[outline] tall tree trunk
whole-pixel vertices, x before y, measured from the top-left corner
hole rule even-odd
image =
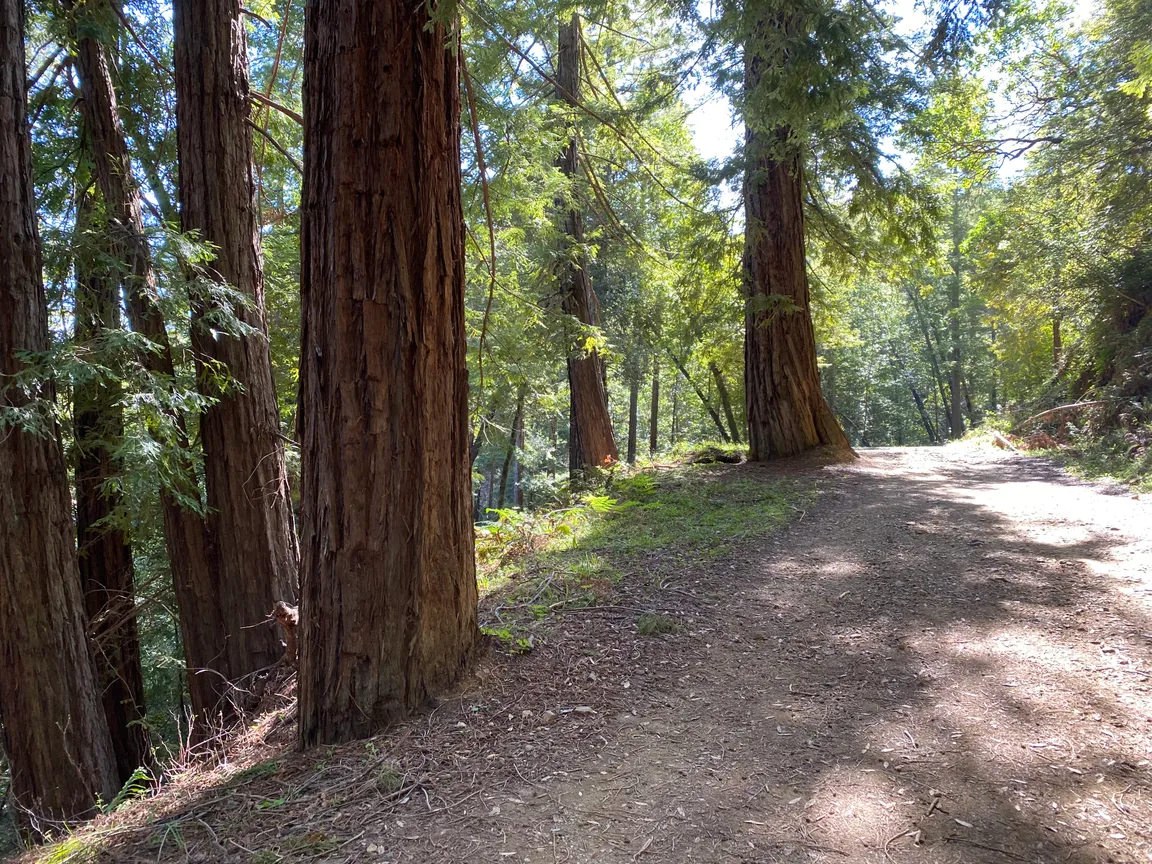
[[[569,445],[571,470],[581,470],[588,466],[603,466],[619,460],[608,405],[603,361],[598,352],[585,350],[581,335],[569,348],[568,363],[571,413]],[[598,325],[598,308],[583,249],[584,239],[583,215],[575,201],[566,197],[560,204],[564,211],[564,233],[566,241],[560,272],[560,288],[563,310],[583,325]],[[556,80],[558,100],[572,107],[579,99],[580,61],[580,28],[578,15],[573,14],[569,22],[560,24],[559,31]],[[560,170],[570,181],[569,189],[579,169],[577,143],[574,134],[556,162]]]
[[[660,387],[659,366],[658,358],[654,356],[653,361],[652,386],[650,405],[649,430],[649,456],[653,458],[658,448],[658,431]]]
[[[25,395],[9,382],[25,366],[15,352],[43,352],[49,348],[48,314],[41,273],[41,255],[32,182],[32,161],[25,95],[24,4],[18,0],[0,0],[0,187],[6,196],[0,211],[0,382],[0,408],[35,410],[46,427],[38,434],[13,425],[0,429],[0,714],[3,718],[3,745],[11,770],[10,794],[23,829],[32,832],[57,829],[39,819],[76,819],[91,814],[99,797],[109,801],[118,789],[115,759],[106,721],[99,701],[92,659],[87,642],[66,468],[57,428],[48,411],[30,406]],[[46,385],[38,395],[45,400],[55,400],[53,389]]]
[[[502,510],[505,506],[508,486],[515,463],[517,446],[523,421],[524,399],[526,399],[522,390],[518,396],[512,425],[509,435],[508,446],[502,471],[498,507]]]
[[[789,138],[787,129],[762,130],[754,117],[746,130],[744,285],[747,302],[745,318],[745,383],[750,460],[756,461],[795,454],[824,444],[849,450],[849,442],[821,392],[806,267],[804,229],[802,161],[798,155],[783,159],[773,152]],[[752,48],[745,53],[745,92],[750,94],[758,87],[765,62]],[[760,27],[780,26],[761,22]]]
[[[953,192],[951,265],[953,272],[949,287],[949,307],[948,311],[950,346],[950,391],[951,395],[949,417],[951,437],[956,440],[964,434],[963,406],[963,375],[961,361],[960,330],[960,301],[962,281],[960,249],[959,198],[959,186]]]
[[[203,448],[209,535],[213,539],[220,605],[227,639],[225,649],[228,674],[234,679],[275,663],[282,653],[278,634],[272,626],[255,627],[280,599],[295,604],[299,563],[264,313],[264,284],[253,178],[247,47],[239,0],[175,0],[173,7],[180,216],[182,229],[213,245],[216,257],[205,265],[208,278],[226,283],[248,298],[249,308],[236,310],[238,317],[260,334],[236,337],[214,333],[209,320],[216,306],[204,292],[194,299],[192,344],[197,360],[197,385],[204,396],[218,400],[201,414],[199,428]],[[223,391],[217,383],[222,366],[232,379]]]
[[[461,185],[458,39],[445,25],[441,9],[413,0],[347,0],[341,3],[309,3],[306,9],[304,76],[305,155],[301,215],[303,457],[299,738],[304,748],[368,736],[460,678],[478,635],[470,486]]]
[[[157,287],[142,217],[140,192],[134,181],[107,58],[103,47],[89,35],[76,38],[76,55],[81,87],[81,112],[92,141],[96,175],[110,220],[116,220],[112,239],[116,256],[128,269],[123,285],[131,328],[149,339],[156,349],[142,353],[141,361],[163,387],[175,379],[174,363],[165,321],[157,300]],[[219,587],[212,561],[212,552],[204,520],[193,510],[182,506],[181,499],[200,503],[202,497],[191,465],[183,454],[173,475],[161,490],[165,537],[178,607],[192,706],[201,727],[222,705],[230,673],[222,647],[228,641],[219,604]],[[185,455],[189,444],[184,418],[174,409],[166,409],[176,436],[176,447]],[[92,32],[91,28],[77,26],[77,33]]]
[[[513,505],[517,507],[523,507],[523,465],[519,456],[524,452],[525,440],[525,421],[522,413],[517,433],[516,442],[517,452],[513,464]]]
[[[714,378],[733,443],[741,444],[741,438],[728,391],[722,372],[714,361],[709,363],[709,369]]]
[[[638,377],[634,377],[630,382],[627,449],[627,462],[634,465],[636,461],[638,412],[639,384]]]
[[[549,477],[554,480],[556,475],[555,467],[558,450],[558,427],[556,415],[552,414],[549,421],[549,433],[550,449],[552,456],[549,462]]]
[[[150,741],[144,719],[146,715],[136,611],[132,548],[124,530],[105,522],[123,501],[116,482],[123,470],[114,454],[124,435],[123,410],[117,398],[119,383],[99,376],[76,381],[73,392],[74,403],[76,518],[79,571],[96,667],[97,681],[112,742],[120,784],[126,782],[137,768],[152,763]],[[104,334],[122,329],[118,285],[111,273],[95,264],[90,256],[80,256],[76,263],[74,315],[76,345],[93,347]],[[77,228],[92,229],[94,203],[89,189],[80,193],[77,209]]]
[[[913,305],[914,313],[925,340],[926,348],[941,402],[946,405],[949,400],[946,389],[944,377],[941,372],[937,351],[926,319],[920,305],[918,291],[909,285],[905,285],[906,292]]]
[[[1059,314],[1052,315],[1052,347],[1053,369],[1059,375],[1061,365],[1062,353],[1061,319]]]
[[[730,437],[717,411],[709,401],[705,393],[690,376],[682,360],[674,354],[670,354],[676,367],[680,372],[682,376],[691,386],[714,423],[719,433],[721,440],[725,443],[730,443]]]
[[[489,460],[486,485],[487,487],[487,502],[481,514],[483,516],[487,511],[495,508],[496,504],[497,468],[497,457],[494,453]]]

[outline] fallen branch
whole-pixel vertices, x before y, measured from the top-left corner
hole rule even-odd
[[[1107,400],[1094,400],[1096,401],[1082,402],[1069,404],[1046,410],[1032,416],[1014,426],[1011,431],[1014,433],[1033,422],[1061,412],[1076,410],[1083,408],[1096,407],[1100,407],[1109,404]]]

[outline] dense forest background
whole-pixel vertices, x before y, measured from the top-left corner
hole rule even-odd
[[[783,5],[801,26],[766,40],[763,52],[786,58],[764,74],[772,85],[749,92],[739,53],[751,36],[740,4],[670,4],[613,0],[583,5],[469,0],[435,15],[459,24],[469,426],[474,521],[493,521],[510,509],[551,506],[588,481],[569,460],[570,345],[599,358],[618,455],[626,463],[667,460],[705,442],[747,443],[745,340],[748,302],[780,316],[792,311],[783,295],[745,296],[744,133],[735,130],[729,159],[704,160],[694,144],[690,117],[703,99],[724,99],[736,117],[768,108],[802,152],[805,237],[820,374],[825,398],[854,446],[935,445],[984,427],[1006,430],[1028,416],[1071,403],[1089,405],[1060,414],[1050,441],[1131,476],[1149,468],[1152,417],[1152,2],[1111,0],[1089,11],[1062,2],[929,3],[903,22],[894,8],[861,0],[809,0]],[[0,428],[33,428],[47,409],[59,424],[76,499],[95,451],[103,461],[88,531],[117,533],[130,558],[146,726],[152,747],[177,749],[186,737],[190,687],[164,524],[181,507],[207,516],[205,448],[219,438],[200,418],[240,383],[213,343],[260,331],[261,316],[242,286],[205,278],[200,265],[216,253],[182,218],[173,8],[166,2],[35,0],[27,5],[25,49],[34,182],[51,340],[48,351],[26,356],[18,385],[54,381],[55,399],[0,410]],[[300,505],[301,177],[305,169],[304,2],[249,0],[243,11],[250,76],[250,117],[266,328],[278,425],[293,509]],[[139,190],[137,212],[158,302],[149,334],[123,297],[93,312],[93,280],[140,275],[140,252],[121,236],[133,226],[109,194],[115,178]],[[87,54],[100,47],[126,149],[125,176],[100,166]],[[578,313],[568,305],[556,274],[585,260],[595,307]],[[557,32],[569,39],[567,70],[560,69]],[[562,214],[579,212],[579,237]]]

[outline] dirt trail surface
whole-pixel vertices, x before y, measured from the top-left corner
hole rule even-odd
[[[788,528],[724,557],[655,556],[625,578],[621,597],[611,606],[563,615],[550,638],[525,657],[491,656],[463,690],[423,717],[370,741],[303,755],[291,753],[291,724],[269,736],[273,761],[210,788],[204,779],[162,797],[150,815],[181,831],[112,834],[100,850],[102,860],[273,862],[283,860],[617,864],[668,862],[1152,862],[1152,502],[1075,480],[1043,460],[969,446],[938,449],[865,451],[854,464],[794,470],[799,482],[817,486],[815,501]],[[638,636],[636,611],[657,609],[684,622],[678,634]],[[738,465],[724,470],[746,477],[780,470]]]

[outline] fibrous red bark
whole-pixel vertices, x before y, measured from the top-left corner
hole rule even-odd
[[[235,679],[276,662],[281,651],[274,627],[253,627],[277,599],[294,600],[297,594],[298,555],[264,313],[264,282],[253,178],[247,47],[239,0],[177,0],[173,3],[180,213],[182,229],[213,245],[216,257],[203,265],[207,278],[229,285],[247,298],[249,304],[234,313],[257,333],[237,336],[214,332],[210,320],[216,304],[203,294],[194,302],[192,339],[201,393],[215,400],[200,417],[208,511],[207,523],[212,545],[226,643],[223,652],[228,677]],[[224,369],[229,382],[223,390],[217,383]]]
[[[154,271],[144,226],[140,192],[134,180],[106,52],[100,43],[77,28],[75,58],[81,86],[81,111],[87,133],[91,139],[96,176],[110,222],[113,251],[127,271],[122,283],[131,328],[151,340],[156,349],[141,353],[140,361],[162,387],[171,387],[176,374],[165,320],[159,305]],[[227,691],[228,671],[223,648],[226,644],[216,574],[211,562],[211,546],[202,516],[181,502],[201,502],[201,494],[191,465],[183,458],[161,489],[165,539],[179,612],[181,634],[188,671],[188,686],[193,709],[201,724],[216,713]],[[175,433],[177,448],[186,452],[188,441],[185,419],[177,410],[167,408],[168,421]],[[79,12],[83,9],[69,0],[68,9]]]
[[[58,429],[48,412],[41,412],[37,432],[12,424],[0,429],[0,713],[3,717],[3,746],[11,767],[10,798],[19,806],[12,808],[25,829],[34,834],[54,829],[53,820],[71,820],[91,814],[99,797],[109,800],[118,788],[112,745],[97,693],[93,664],[87,642],[67,475]],[[48,314],[41,272],[41,256],[32,183],[32,160],[25,99],[24,4],[18,0],[0,0],[0,335],[0,410],[33,411],[31,399],[12,379],[25,368],[16,352],[43,352],[49,348]],[[31,396],[52,400],[55,395],[47,385]]]
[[[578,336],[568,348],[568,373],[570,392],[570,470],[580,471],[587,467],[601,467],[619,460],[609,410],[603,360],[596,350],[586,350],[582,327]],[[563,234],[566,243],[560,270],[560,290],[563,310],[585,326],[599,325],[598,306],[589,273],[583,245],[585,241],[583,215],[574,201],[561,202],[564,209]],[[556,81],[558,99],[569,105],[576,105],[579,99],[580,41],[579,17],[574,14],[568,22],[561,22],[559,29]],[[574,178],[579,170],[577,142],[573,135],[557,161],[557,165],[566,178]]]
[[[350,0],[310,3],[306,11],[304,79],[305,153],[301,222],[302,264],[301,431],[303,448],[299,681],[300,741],[305,748],[371,734],[461,676],[478,636],[471,508],[464,316],[464,265],[460,162],[460,113],[456,38],[420,0]]]
[[[144,689],[136,615],[134,565],[131,545],[124,529],[111,518],[122,502],[117,481],[123,470],[114,454],[124,435],[123,409],[118,400],[119,383],[97,374],[77,381],[72,389],[76,458],[76,527],[79,569],[100,694],[111,737],[120,783],[126,783],[136,769],[153,762],[145,717]],[[106,332],[121,329],[118,281],[88,255],[80,255],[75,266],[75,344],[95,348]],[[79,196],[77,228],[92,229],[93,197],[87,189]]]
[[[821,392],[806,266],[803,163],[787,128],[773,128],[754,114],[746,119],[745,238],[743,270],[746,299],[745,330],[745,393],[751,461],[793,455],[825,444],[849,451],[851,446]],[[750,45],[745,52],[745,92],[751,96],[760,83],[765,63]],[[776,21],[760,23],[762,28],[783,26]]]

